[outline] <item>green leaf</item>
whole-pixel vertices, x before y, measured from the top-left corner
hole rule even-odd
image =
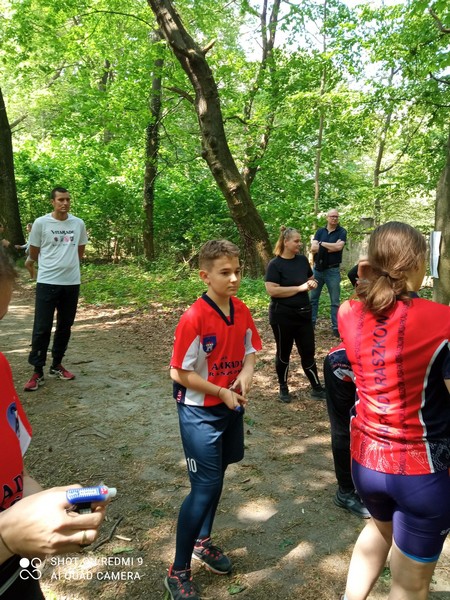
[[[282,540],[279,545],[279,548],[283,550],[284,549],[291,546],[295,545],[295,541],[289,538],[288,538]]]
[[[230,595],[234,595],[238,594],[242,592],[246,589],[246,586],[238,584],[232,584],[227,588]]]

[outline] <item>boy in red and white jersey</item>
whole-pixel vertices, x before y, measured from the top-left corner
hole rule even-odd
[[[184,598],[195,600],[200,598],[191,578],[191,558],[202,561],[207,568],[217,574],[228,574],[232,569],[231,561],[211,540],[211,530],[222,490],[225,471],[229,464],[240,461],[244,453],[243,414],[254,371],[256,351],[261,349],[261,341],[249,311],[243,302],[235,297],[241,281],[241,269],[239,261],[239,247],[225,240],[211,240],[202,247],[199,258],[200,276],[208,289],[182,316],[176,330],[170,373],[174,383],[174,397],[177,401],[180,429],[192,489],[182,504],[178,519],[175,559],[165,580],[165,586],[173,600]]]

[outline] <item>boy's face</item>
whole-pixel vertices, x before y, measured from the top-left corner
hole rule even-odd
[[[241,279],[241,269],[238,257],[232,257],[224,256],[214,260],[211,266],[200,271],[200,277],[208,285],[208,295],[224,299],[236,295],[240,285]]]

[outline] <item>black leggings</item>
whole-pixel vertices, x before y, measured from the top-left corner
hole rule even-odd
[[[209,485],[192,484],[191,491],[182,504],[178,519],[176,542],[176,553],[173,568],[177,570],[189,569],[191,565],[191,557],[193,550],[195,539],[210,537],[213,524],[219,501],[221,496],[223,484],[223,477],[222,480],[213,485]]]
[[[288,324],[271,324],[275,339],[277,348],[275,364],[279,385],[286,384],[288,377],[290,356],[294,342],[299,353],[302,367],[313,388],[317,388],[321,385],[319,380],[315,358],[315,342],[314,329],[310,319],[305,319],[300,321],[292,322]]]
[[[354,490],[354,486],[351,471],[350,438],[350,412],[355,403],[356,386],[352,381],[344,381],[335,376],[328,355],[324,360],[324,376],[326,391],[326,399],[331,428],[331,443],[336,477],[340,490],[346,493]]]

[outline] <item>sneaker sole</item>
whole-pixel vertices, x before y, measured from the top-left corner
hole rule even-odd
[[[170,600],[174,600],[174,597],[170,588],[168,581],[168,577],[166,577],[164,581],[164,586],[169,595],[170,599]],[[166,600],[166,595],[164,597]],[[198,597],[197,595],[196,597]]]
[[[55,373],[50,373],[49,371],[48,376],[50,377],[58,379],[65,381],[70,381],[76,378],[75,377],[75,376],[68,378]]]
[[[201,558],[197,556],[193,553],[192,555],[192,559],[196,560],[202,563],[205,568],[210,571],[216,574],[221,575],[227,575],[231,573],[232,569],[232,567],[227,571],[221,571],[216,569],[207,563]]]
[[[164,586],[167,591],[169,594],[171,600],[175,599],[174,598],[170,589],[168,582],[168,578],[166,577],[164,581]]]

